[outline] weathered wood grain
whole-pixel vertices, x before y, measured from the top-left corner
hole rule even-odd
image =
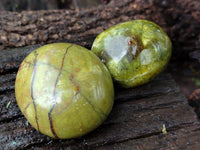
[[[167,129],[170,131],[169,134],[165,134],[149,135],[148,136],[144,138],[144,137],[135,138],[125,141],[119,142],[114,144],[104,145],[97,148],[95,149],[98,150],[109,150],[116,149],[131,150],[133,149],[138,150],[145,149],[149,150],[162,149],[174,149],[189,150],[191,149],[198,150],[200,146],[199,139],[200,130],[196,128],[198,127],[196,126],[189,126],[189,127],[186,125],[179,128],[173,128]]]

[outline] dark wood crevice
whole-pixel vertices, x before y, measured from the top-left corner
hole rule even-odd
[[[3,124],[15,121],[19,119],[23,118],[25,117],[21,114],[15,116],[13,116],[9,118],[7,118],[0,120],[0,125]]]

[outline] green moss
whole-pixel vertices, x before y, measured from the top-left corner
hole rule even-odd
[[[11,101],[9,101],[6,106],[6,108],[10,108],[9,107],[11,103]]]

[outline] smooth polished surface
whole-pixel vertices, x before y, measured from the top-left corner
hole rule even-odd
[[[134,87],[146,83],[158,75],[164,69],[168,62],[170,58],[171,54],[171,42],[169,38],[165,32],[157,25],[149,21],[145,20],[135,20],[116,25],[106,30],[98,35],[94,42],[92,47],[92,51],[105,63],[113,78],[119,84],[124,87]]]
[[[51,137],[63,139],[79,137],[97,128],[106,118],[112,109],[114,96],[114,90],[111,77],[106,67],[95,54],[80,46],[68,43],[56,43],[52,44],[46,45],[35,50],[25,58],[20,67],[16,78],[15,87],[15,93],[18,105],[19,105],[20,109],[32,126],[41,132]]]

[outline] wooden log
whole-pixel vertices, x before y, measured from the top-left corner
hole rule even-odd
[[[147,84],[136,88],[126,89],[120,88],[115,86],[115,103],[112,111],[107,120],[98,128],[92,132],[80,138],[67,140],[59,140],[51,138],[41,134],[29,125],[17,106],[14,93],[14,84],[17,70],[23,58],[34,49],[39,47],[41,45],[36,45],[23,48],[12,49],[0,51],[0,69],[1,67],[0,81],[0,149],[51,149],[56,149],[60,148],[71,149],[147,149],[182,149],[183,147],[187,149],[194,149],[199,146],[200,140],[200,124],[193,110],[188,104],[184,96],[180,93],[179,89],[174,81],[168,73],[164,73],[154,80]],[[167,134],[163,134],[162,130],[165,123]],[[86,40],[76,42],[79,44]]]
[[[200,11],[199,0],[176,0],[174,1],[170,0],[166,1],[152,0],[134,0],[136,1],[128,0],[120,1],[113,0],[107,5],[101,5],[98,7],[87,9],[82,11],[74,10],[62,10],[40,11],[25,11],[20,13],[14,12],[0,12],[0,49],[3,49],[11,47],[18,47],[39,44],[45,44],[63,40],[70,41],[84,37],[91,37],[95,36],[104,30],[118,23],[135,19],[145,19],[153,21],[161,26],[168,34],[172,40],[173,44],[173,58],[187,58],[188,54],[188,51],[200,49]]]
[[[180,92],[176,84],[168,73],[164,73],[150,83],[136,88],[124,89],[115,86],[115,103],[112,111],[108,118],[99,128],[85,136],[76,139],[66,140],[59,140],[53,139],[41,134],[31,127],[21,113],[16,103],[14,91],[14,84],[17,71],[21,62],[29,53],[43,44],[56,41],[71,42],[84,46],[90,49],[95,36],[106,28],[123,21],[140,18],[152,20],[161,25],[170,36],[175,43],[175,52],[182,52],[182,50],[193,50],[199,47],[198,35],[199,37],[198,28],[199,16],[194,16],[199,9],[197,4],[197,0],[191,1],[185,1],[177,0],[173,3],[166,1],[163,3],[159,1],[138,0],[132,1],[128,0],[122,1],[112,1],[106,7],[100,6],[96,9],[93,8],[80,12],[73,10],[44,11],[15,13],[7,12],[0,12],[0,46],[2,50],[0,52],[0,149],[51,149],[56,149],[60,148],[67,149],[185,149],[195,149],[199,148],[200,138],[200,125],[195,114],[185,98]],[[167,134],[162,134],[163,124],[166,126]],[[186,22],[177,21],[181,16]],[[10,47],[21,47],[16,49],[3,49]],[[188,7],[193,11],[188,11],[183,8]],[[33,45],[26,47],[19,46]],[[194,32],[194,36],[189,34]],[[171,15],[170,19],[166,17]],[[178,53],[173,55],[177,56]]]

